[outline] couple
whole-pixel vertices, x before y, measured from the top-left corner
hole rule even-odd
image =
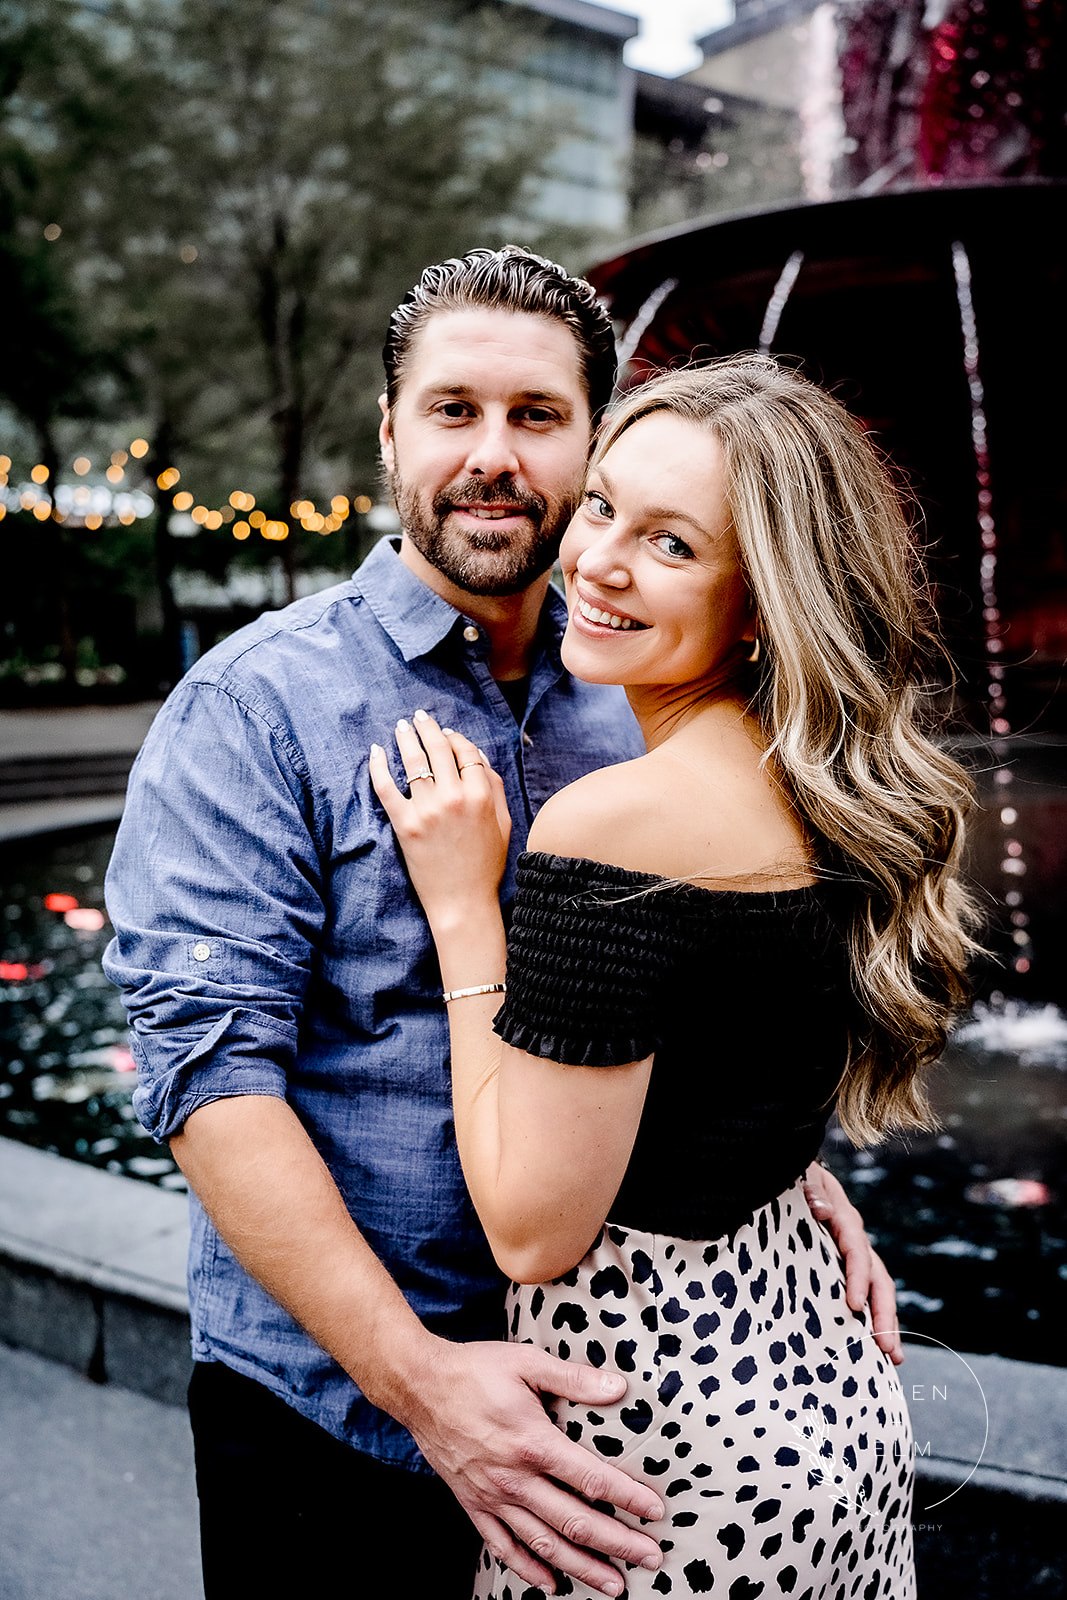
[[[191,1186],[194,1427],[206,1595],[358,1592],[387,1556],[393,1594],[470,1595],[479,1539],[478,1593],[837,1593],[910,1593],[910,1452],[890,1283],[841,1191],[814,1163],[831,1109],[858,1140],[927,1116],[915,1070],[936,1055],[962,988],[966,905],[955,878],[967,781],[914,724],[925,615],[899,506],[860,432],[828,397],[759,357],[667,378],[620,402],[599,438],[587,480],[589,436],[615,385],[613,333],[589,286],[511,246],[430,267],[390,319],[381,439],[404,534],[377,547],[351,582],[261,619],[203,657],[166,702],[137,761],[107,883],[115,936],[104,959],[130,1010],[142,1122],[171,1147]],[[547,582],[560,540],[568,606]],[[506,994],[501,896],[512,911]],[[807,1199],[846,1255],[847,1282]]]

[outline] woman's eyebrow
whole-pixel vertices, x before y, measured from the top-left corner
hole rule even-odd
[[[642,507],[642,515],[651,520],[681,520],[708,540],[712,536],[704,525],[689,514],[677,508],[663,507]],[[614,497],[615,491],[608,476],[600,466],[594,466],[590,472],[590,477],[595,474],[599,479],[609,497]]]

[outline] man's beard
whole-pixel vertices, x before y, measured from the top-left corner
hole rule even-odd
[[[576,510],[580,489],[578,485],[557,502],[519,489],[506,477],[493,482],[474,478],[451,486],[433,497],[428,506],[416,488],[405,483],[397,467],[392,476],[392,488],[402,528],[429,563],[460,590],[473,595],[504,596],[519,593],[553,566],[563,533]],[[490,519],[481,529],[450,527],[447,520],[456,507],[480,504],[513,507],[530,521],[528,530],[499,531]]]

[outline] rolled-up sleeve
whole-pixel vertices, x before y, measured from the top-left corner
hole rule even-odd
[[[115,933],[104,954],[103,970],[124,996],[138,1076],[133,1105],[143,1127],[160,1142],[170,1138],[198,1106],[242,1093],[284,1097],[297,1048],[301,1010],[315,945],[323,923],[320,865],[308,776],[294,742],[269,714],[213,683],[186,682],[175,691],[157,717],[132,771],[124,810],[106,880],[106,902]]]

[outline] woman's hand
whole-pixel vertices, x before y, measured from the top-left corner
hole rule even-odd
[[[411,723],[403,720],[396,725],[396,740],[411,796],[406,798],[393,779],[384,749],[372,744],[370,758],[370,779],[393,827],[415,890],[432,928],[457,920],[491,902],[495,907],[506,860],[511,824],[502,780],[473,742],[453,730],[442,730],[430,714],[416,710]]]

